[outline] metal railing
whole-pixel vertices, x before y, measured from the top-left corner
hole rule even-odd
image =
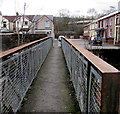
[[[67,39],[62,39],[62,48],[66,61],[75,90],[77,98],[81,112],[88,112],[86,113],[95,112],[118,112],[119,108],[119,97],[120,89],[119,91],[120,83],[119,85],[120,77],[120,71],[115,68],[96,56],[87,50],[83,48],[71,41]]]
[[[1,58],[4,57],[6,58],[6,56],[11,54],[12,52],[12,57],[9,58],[0,63],[0,109],[1,113],[12,112],[18,112],[16,111],[20,108],[21,102],[22,102],[24,97],[32,82],[36,76],[37,73],[45,59],[52,45],[52,38],[46,38],[44,39],[38,40],[23,46],[19,48],[19,47],[5,53],[4,52],[2,57],[1,55]],[[13,52],[16,52],[16,50],[20,52],[14,55]],[[28,48],[28,46],[31,46],[31,45],[33,46]],[[26,46],[27,48],[26,50],[25,48]],[[33,45],[34,43],[34,47]],[[24,51],[23,49],[24,48]]]

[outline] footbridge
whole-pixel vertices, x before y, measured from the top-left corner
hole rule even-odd
[[[4,52],[0,53],[0,61],[1,59],[0,66],[0,112],[3,113],[11,112],[12,113],[16,112],[20,110],[20,112],[74,112],[77,110],[72,110],[71,106],[75,108],[74,99],[72,99],[71,94],[69,90],[67,81],[69,77],[72,82],[73,86],[80,112],[87,112],[85,113],[94,112],[120,112],[120,71],[112,66],[82,47],[70,40],[65,38],[60,41],[54,40],[50,36],[42,39],[34,41],[24,45],[14,48]],[[24,98],[28,93],[27,101],[25,101],[23,105]],[[33,90],[32,88],[29,95],[28,92],[32,85]]]

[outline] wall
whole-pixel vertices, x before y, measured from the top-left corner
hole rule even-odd
[[[45,16],[44,16],[38,20],[37,29],[49,29],[47,30],[52,29],[52,21]],[[45,26],[45,22],[48,21],[50,22],[50,27],[46,28]]]

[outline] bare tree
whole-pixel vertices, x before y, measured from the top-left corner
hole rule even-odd
[[[66,9],[62,9],[58,11],[59,14],[59,18],[57,22],[58,24],[58,28],[57,26],[58,30],[62,31],[60,30],[63,30],[64,31],[68,29],[68,24],[70,20],[70,11]]]
[[[62,17],[69,17],[70,15],[70,11],[66,9],[61,9],[57,12],[59,12],[59,16]]]
[[[96,9],[95,8],[92,8],[88,9],[87,13],[91,15],[92,19],[92,21],[95,17],[97,13]]]
[[[107,14],[111,13],[117,10],[116,9],[114,6],[109,6],[109,9],[105,10],[102,11],[102,12],[104,15]]]

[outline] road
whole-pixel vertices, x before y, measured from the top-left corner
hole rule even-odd
[[[90,44],[89,44],[88,40],[82,39],[69,39],[73,41],[79,45],[89,50],[100,49],[116,49],[116,50],[120,49],[120,47],[118,46],[116,46],[103,42],[103,45],[101,46],[94,46]]]

